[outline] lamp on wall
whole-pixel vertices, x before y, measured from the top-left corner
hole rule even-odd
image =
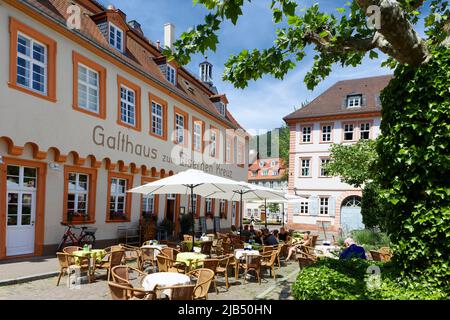
[[[60,170],[60,165],[56,163],[49,163],[49,167],[51,170],[58,171]]]

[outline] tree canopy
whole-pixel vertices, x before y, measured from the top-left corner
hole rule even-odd
[[[414,66],[419,66],[427,62],[431,56],[432,49],[438,46],[450,44],[450,12],[448,1],[440,0],[349,0],[345,6],[337,8],[335,12],[323,12],[319,4],[301,8],[302,0],[271,0],[268,7],[272,14],[274,23],[280,26],[276,33],[276,39],[271,47],[261,50],[244,50],[230,57],[227,62],[223,78],[238,88],[245,88],[250,80],[256,80],[267,74],[282,80],[286,74],[305,58],[307,47],[312,47],[315,51],[313,68],[306,74],[305,81],[309,89],[313,89],[318,83],[330,74],[333,64],[338,63],[344,66],[358,66],[367,55],[372,59],[379,57],[377,51],[385,53],[389,58],[384,64],[394,67],[399,63]],[[209,10],[203,23],[183,33],[174,45],[175,49],[173,53],[167,49],[165,53],[183,64],[189,63],[192,55],[198,53],[205,54],[208,50],[215,51],[219,40],[219,32],[225,21],[229,21],[235,25],[243,15],[243,6],[252,4],[252,0],[193,0],[194,4],[201,4]],[[427,38],[422,38],[417,30],[418,22],[425,21],[425,33]]]

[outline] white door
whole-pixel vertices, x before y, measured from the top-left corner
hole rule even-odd
[[[361,208],[361,198],[354,196],[356,197],[351,197],[345,200],[341,209],[341,226],[344,233],[349,233],[354,230],[360,230],[365,228],[365,227],[362,221]]]
[[[14,166],[7,166],[7,212],[6,256],[12,256],[30,254],[34,253],[36,204],[37,169],[33,168]]]

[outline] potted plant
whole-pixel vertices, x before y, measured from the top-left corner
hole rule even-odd
[[[150,214],[144,213],[141,220],[142,229],[143,241],[153,240],[156,239],[157,233],[157,216],[153,214]]]
[[[159,228],[166,231],[169,238],[170,237],[174,234],[173,233],[175,228],[175,223],[171,221],[166,218],[160,222],[158,226],[158,228]]]
[[[127,217],[125,213],[123,212],[111,212],[110,215],[111,220],[118,221],[116,220],[125,221],[127,220]]]
[[[87,219],[87,215],[85,214],[80,213],[76,212],[72,212],[74,213],[68,213],[68,219],[67,219],[69,223],[81,223],[86,221]]]

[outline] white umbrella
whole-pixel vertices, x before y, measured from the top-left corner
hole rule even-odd
[[[243,212],[243,200],[250,201],[260,200],[265,201],[269,200],[282,201],[287,201],[286,196],[283,191],[255,185],[245,182],[239,182],[239,187],[231,192],[227,192],[223,193],[215,192],[206,197],[208,198],[223,199],[231,201],[240,201],[240,229],[242,233],[242,227]]]
[[[194,249],[194,237],[195,239],[194,224],[193,200],[195,194],[205,197],[214,193],[229,193],[238,188],[248,189],[233,180],[224,178],[209,174],[199,170],[190,169],[172,176],[162,179],[131,189],[128,192],[146,195],[163,194],[190,194],[191,198],[192,232],[193,243],[192,250]]]

